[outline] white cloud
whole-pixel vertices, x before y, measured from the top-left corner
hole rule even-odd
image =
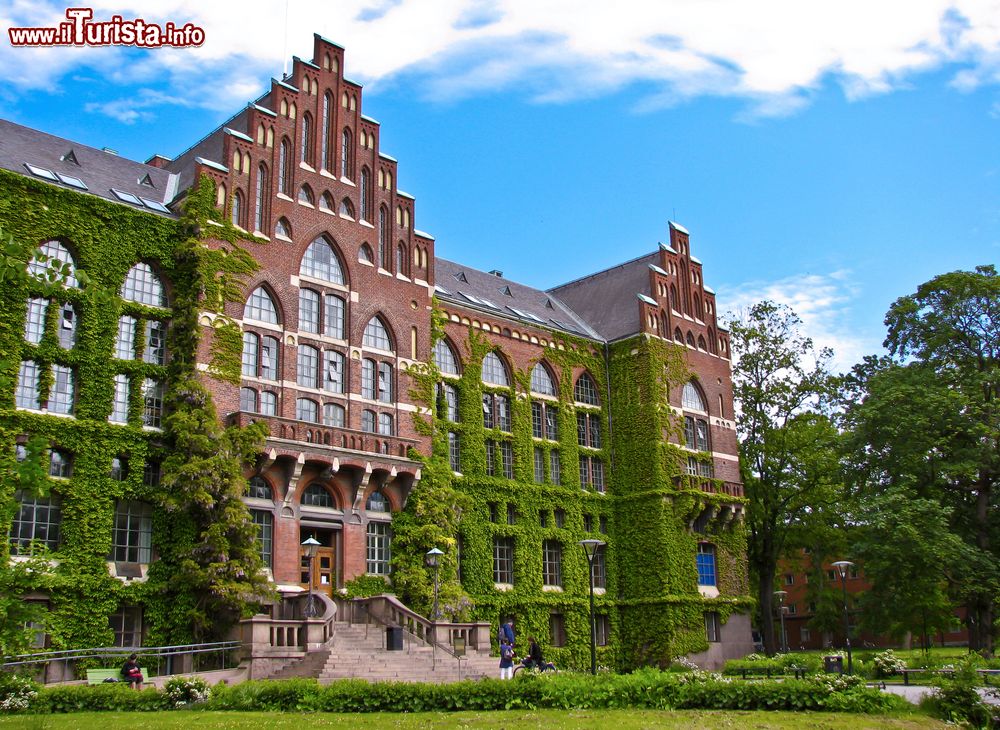
[[[726,318],[737,317],[759,301],[768,300],[789,306],[802,320],[802,331],[811,338],[816,349],[827,347],[833,349],[832,370],[844,373],[866,355],[879,352],[881,348],[880,336],[857,331],[852,326],[851,307],[859,293],[848,270],[841,270],[826,274],[805,274],[768,282],[756,281],[729,288],[719,297],[718,311],[726,314]]]
[[[93,5],[97,20],[116,14],[159,22],[191,22],[206,29],[206,43],[198,49],[149,51],[140,76],[111,49],[15,49],[0,43],[0,78],[23,90],[56,88],[62,77],[85,66],[93,73],[126,78],[133,84],[152,78],[164,80],[172,97],[215,108],[242,103],[264,89],[266,77],[279,74],[288,55],[310,56],[313,31],[347,46],[347,75],[367,83],[370,91],[401,72],[414,74],[425,94],[446,98],[486,92],[515,85],[539,101],[553,102],[598,95],[639,83],[651,91],[639,108],[657,108],[703,94],[746,98],[748,116],[784,115],[808,103],[810,93],[832,78],[850,99],[887,92],[906,84],[908,76],[947,64],[960,64],[951,82],[960,90],[1000,82],[1000,0],[753,0],[673,0],[661,4],[640,0],[546,0],[341,0],[335,3],[289,0],[286,44],[285,3],[271,0],[222,1],[156,0],[140,3],[104,1]],[[0,0],[0,25],[51,25],[63,17],[65,4],[33,0]]]

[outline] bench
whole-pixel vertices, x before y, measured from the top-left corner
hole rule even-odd
[[[954,674],[954,670],[948,669],[941,669],[935,670],[918,668],[916,669],[904,669],[900,672],[903,677],[903,682],[905,686],[909,686],[909,676],[912,674],[939,674],[953,676]]]
[[[87,669],[87,685],[96,685],[104,683],[109,678],[117,680],[116,682],[126,683],[121,675],[121,668],[97,668],[97,669]],[[148,676],[145,668],[139,668],[145,680]]]

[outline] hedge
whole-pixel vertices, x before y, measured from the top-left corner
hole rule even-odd
[[[395,712],[527,709],[657,709],[816,710],[857,713],[886,713],[910,706],[904,699],[867,687],[857,678],[818,676],[802,680],[743,682],[704,672],[678,673],[648,669],[625,675],[603,674],[596,677],[569,673],[520,677],[512,682],[492,679],[444,684],[399,683],[371,683],[361,680],[342,680],[323,686],[313,679],[263,680],[214,687],[208,700],[196,706],[212,710],[310,712]],[[175,706],[166,693],[151,689],[137,692],[123,685],[81,686],[43,687],[27,709],[32,712],[119,711],[161,711]]]

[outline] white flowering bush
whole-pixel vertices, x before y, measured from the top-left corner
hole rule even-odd
[[[700,669],[680,674],[677,679],[677,683],[681,685],[688,684],[699,684],[709,682],[714,682],[729,683],[733,681],[731,677],[725,677],[719,673],[700,670]]]
[[[807,681],[823,687],[831,692],[840,692],[856,688],[865,686],[865,681],[863,677],[856,675],[832,674],[818,674],[808,677]]]
[[[164,691],[175,708],[206,701],[210,694],[210,685],[204,680],[197,677],[176,677],[165,682]]]
[[[38,695],[38,685],[29,678],[12,674],[0,673],[0,712],[15,712],[27,710]]]
[[[906,662],[901,658],[895,655],[892,649],[888,649],[873,656],[871,660],[877,677],[887,677],[899,674],[907,667]]]
[[[670,665],[671,668],[676,668],[688,671],[694,671],[699,669],[698,665],[693,662],[685,656],[677,656],[672,659]]]

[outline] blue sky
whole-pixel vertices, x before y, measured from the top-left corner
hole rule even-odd
[[[995,0],[885,0],[881,2],[769,0],[670,0],[660,5],[628,0],[611,4],[554,0],[348,0],[323,4],[292,0],[285,2],[203,3],[163,0],[139,4],[108,2],[92,6],[97,20],[114,15],[200,25],[207,36],[202,48],[177,50],[11,48],[5,34],[0,44],[0,116],[140,160],[154,153],[175,156],[264,90],[290,55],[311,56],[313,31],[346,46],[346,75],[365,84],[364,112],[382,121],[382,150],[400,160],[399,187],[417,197],[416,226],[436,236],[438,254],[545,288],[651,251],[675,218],[692,232],[692,252],[705,263],[706,282],[718,291],[721,312],[767,297],[793,305],[818,343],[834,347],[839,369],[880,348],[883,315],[892,301],[938,273],[997,261],[1000,247],[1000,6]],[[64,19],[65,6],[33,0],[0,0],[0,26],[47,26]],[[242,7],[240,24],[228,14]]]

